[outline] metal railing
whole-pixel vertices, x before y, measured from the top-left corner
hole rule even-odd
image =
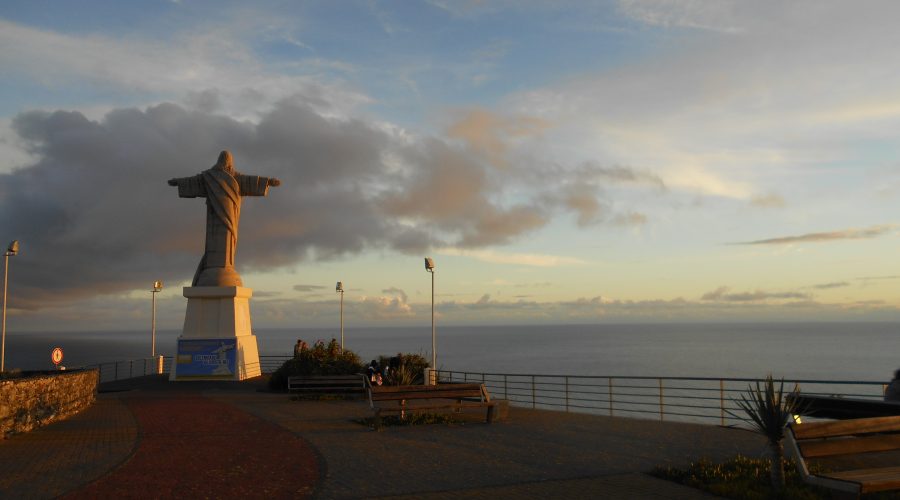
[[[272,373],[280,367],[286,361],[294,357],[291,355],[260,355],[260,369],[263,374],[268,374]]]
[[[157,374],[157,358],[140,358],[138,359],[99,363],[87,366],[84,368],[97,368],[99,373],[99,382],[102,383],[150,375]],[[260,356],[259,368],[263,374],[268,374],[273,372],[293,356]],[[171,356],[164,357],[162,373],[166,374],[171,373],[171,365],[173,360]]]
[[[740,424],[747,421],[735,400],[762,379],[738,378],[599,376],[503,374],[438,370],[440,382],[482,382],[495,398],[509,400],[511,405],[546,409],[672,421],[714,423],[724,426]],[[800,379],[794,380],[784,379],[785,394],[796,387],[804,394],[881,400],[886,386],[882,382],[819,380]]]
[[[84,368],[97,368],[99,375],[99,382],[102,383],[131,378],[155,374],[157,373],[158,365],[158,358],[140,358],[138,359],[99,363],[87,366]],[[164,357],[163,366],[163,373],[168,373],[172,361],[172,357]]]

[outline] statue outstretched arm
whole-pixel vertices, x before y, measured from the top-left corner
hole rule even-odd
[[[169,186],[177,186],[178,188],[179,197],[206,197],[206,189],[202,179],[202,174],[189,177],[174,178],[167,181]]]
[[[269,186],[278,186],[282,183],[278,178],[240,174],[236,177],[240,185],[240,194],[243,196],[266,196]]]

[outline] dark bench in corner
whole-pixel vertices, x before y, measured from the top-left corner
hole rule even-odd
[[[786,435],[787,447],[794,455],[799,472],[808,483],[857,495],[865,493],[900,489],[900,470],[897,453],[890,453],[900,449],[900,416],[894,416],[791,424]],[[821,464],[838,470],[831,472],[809,473],[809,459],[828,460],[832,462]]]
[[[490,395],[484,385],[471,383],[459,384],[452,384],[395,386],[372,386],[368,388],[368,394],[370,406],[375,415],[376,427],[380,425],[381,415],[391,413],[400,414],[420,412],[430,410],[451,410],[458,411],[464,408],[486,408],[486,422],[490,423],[494,421],[496,402],[491,400]]]
[[[887,416],[900,416],[900,402],[874,399],[851,398],[817,395],[805,395],[801,393],[795,396],[789,394],[788,399],[796,401],[801,415],[819,418],[836,419],[844,419],[865,418]]]
[[[366,381],[364,375],[360,374],[353,375],[332,375],[310,376],[292,376],[288,378],[288,391],[292,393],[307,394],[362,394],[366,388]]]

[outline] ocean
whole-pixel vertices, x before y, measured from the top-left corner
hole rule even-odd
[[[888,381],[900,364],[900,323],[844,323],[631,324],[495,326],[437,326],[438,367],[450,370],[495,373],[624,376],[748,377],[757,379],[771,373],[777,378]],[[73,368],[97,363],[150,357],[150,331],[110,332],[6,332],[6,368],[51,369],[50,353],[55,346],[64,349],[63,365]],[[383,354],[418,353],[430,359],[431,327],[410,327],[345,328],[345,345],[366,361]],[[256,329],[261,355],[290,355],[298,337],[309,343],[340,336],[337,328],[319,329]],[[157,353],[170,356],[174,353],[178,331],[157,331]]]

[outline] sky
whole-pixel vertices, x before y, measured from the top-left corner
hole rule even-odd
[[[182,295],[204,250],[204,200],[181,198],[165,181],[207,170],[224,148],[232,152],[239,172],[280,178],[266,198],[244,199],[236,264],[246,286],[253,289],[252,320],[260,328],[329,327],[340,322],[335,282],[344,282],[344,320],[347,327],[430,325],[432,288],[438,325],[774,321],[900,321],[900,265],[897,261],[900,196],[900,39],[898,2],[673,0],[565,1],[212,1],[5,1],[0,4],[0,239],[20,241],[20,253],[9,259],[8,331],[141,330],[150,324],[152,282],[165,282],[156,304],[159,328],[180,329],[187,300]],[[437,264],[433,277],[423,267],[426,255]]]

